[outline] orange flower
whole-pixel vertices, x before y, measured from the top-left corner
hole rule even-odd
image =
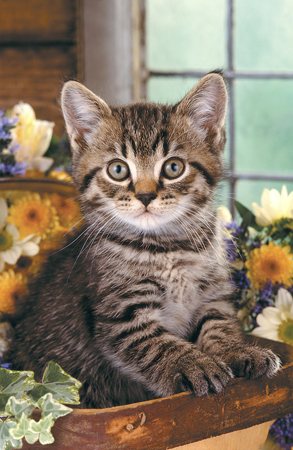
[[[16,200],[14,205],[11,206],[9,210],[9,215],[6,220],[7,222],[14,223],[18,228],[20,235],[20,240],[28,235],[33,234],[40,236],[42,239],[51,234],[58,224],[58,218],[56,210],[51,204],[50,199],[42,199],[38,193],[34,193]]]
[[[27,292],[26,279],[20,273],[16,274],[12,269],[10,269],[1,273],[0,278],[0,311],[6,313],[13,313],[15,308],[15,301],[19,297],[24,296]]]
[[[282,247],[271,242],[267,245],[264,245],[251,251],[248,259],[245,264],[248,269],[247,275],[251,280],[252,285],[257,289],[266,284],[270,280],[273,284],[277,283],[284,284],[285,287],[289,287],[292,285],[293,269],[293,256],[290,252],[290,247],[288,246]]]
[[[66,227],[72,227],[79,222],[82,217],[78,203],[74,199],[70,198],[65,198],[60,195],[56,193],[54,193],[47,197],[50,199],[52,206],[56,208],[59,218],[61,226]]]

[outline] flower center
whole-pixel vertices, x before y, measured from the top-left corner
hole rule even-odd
[[[33,220],[31,221],[38,220],[38,212],[34,209],[33,208],[29,210],[27,214],[27,219],[28,221]]]
[[[3,252],[9,249],[13,246],[13,236],[8,232],[5,230],[3,228],[0,232],[0,252]]]
[[[288,319],[288,320],[281,323],[278,328],[278,337],[280,341],[293,345],[293,319]]]

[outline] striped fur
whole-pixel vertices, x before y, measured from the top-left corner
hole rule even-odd
[[[208,74],[178,105],[170,106],[142,103],[119,108],[111,108],[76,81],[65,84],[62,95],[62,107],[72,148],[73,174],[86,220],[86,227],[58,252],[50,257],[39,277],[30,287],[30,294],[18,308],[14,318],[15,340],[9,357],[16,368],[33,370],[39,378],[48,360],[54,360],[68,372],[82,381],[82,407],[106,407],[174,394],[186,390],[201,395],[211,392],[220,392],[233,376],[256,377],[273,374],[280,368],[280,360],[270,351],[245,344],[230,301],[233,291],[213,205],[213,193],[222,173],[222,156],[225,139],[224,125],[227,97],[225,86],[219,74]],[[114,178],[121,173],[127,173],[126,178],[121,180]]]

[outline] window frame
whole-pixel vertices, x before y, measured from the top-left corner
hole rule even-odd
[[[226,0],[227,15],[226,30],[226,52],[227,68],[223,70],[223,76],[227,83],[229,95],[229,99],[227,119],[228,125],[228,149],[227,170],[225,171],[224,178],[228,183],[229,187],[229,207],[234,217],[235,211],[235,206],[234,202],[236,191],[236,185],[239,180],[253,180],[258,181],[263,180],[289,182],[293,182],[293,175],[273,173],[248,172],[236,171],[235,166],[235,96],[234,85],[236,79],[293,79],[293,72],[269,71],[239,71],[234,68],[234,14],[235,0]],[[207,72],[195,70],[186,70],[182,71],[178,70],[155,70],[147,68],[146,61],[146,31],[145,20],[147,12],[146,9],[146,0],[140,0],[141,31],[143,36],[140,42],[141,54],[141,64],[140,68],[141,80],[141,93],[143,98],[147,98],[147,83],[150,77],[180,77],[184,78],[189,77],[203,77]]]

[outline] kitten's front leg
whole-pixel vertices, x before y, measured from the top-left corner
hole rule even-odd
[[[162,397],[185,391],[194,392],[198,397],[211,392],[220,392],[233,376],[231,370],[223,361],[215,360],[211,357],[204,354],[192,344],[172,335],[162,328],[159,322],[153,319],[154,314],[148,314],[144,311],[137,314],[136,320],[131,323],[123,323],[121,328],[121,320],[116,324],[112,323],[111,337],[104,326],[104,355],[114,366],[119,368],[122,373],[135,381],[140,383],[157,397]]]
[[[219,358],[227,363],[232,370],[234,375],[243,377],[254,378],[258,378],[264,375],[271,376],[277,372],[281,366],[281,361],[271,350],[258,347],[257,345],[250,345],[245,342],[244,337],[244,333],[241,329],[230,305],[227,302],[221,301],[209,303],[203,310],[201,315],[198,319],[197,325],[191,342],[196,342],[198,347],[205,353]]]

